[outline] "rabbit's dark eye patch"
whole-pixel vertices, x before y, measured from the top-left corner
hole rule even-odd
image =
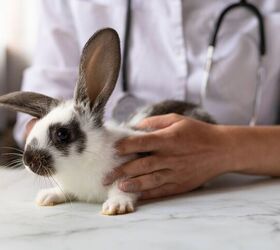
[[[60,123],[52,124],[49,128],[49,138],[50,144],[54,146],[57,149],[65,156],[69,155],[70,151],[70,150],[73,146],[76,152],[81,153],[84,151],[86,142],[86,137],[85,133],[81,130],[79,122],[75,119],[72,119],[69,123],[65,124]]]

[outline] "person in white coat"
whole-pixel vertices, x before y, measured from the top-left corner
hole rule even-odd
[[[211,125],[174,114],[145,119],[138,127],[151,127],[157,130],[144,136],[128,138],[118,145],[119,154],[153,151],[152,156],[139,159],[122,166],[104,180],[104,186],[123,176],[131,176],[129,180],[120,183],[120,188],[126,191],[142,192],[142,198],[151,198],[185,192],[198,187],[213,178],[227,172],[235,172],[276,176],[280,176],[280,128],[276,126],[280,103],[280,63],[279,59],[280,45],[280,4],[279,0],[251,0],[265,18],[266,54],[261,63],[265,73],[262,79],[261,100],[258,104],[256,124],[265,126],[248,127],[254,106],[260,61],[258,20],[247,10],[241,7],[233,11],[225,18],[218,35],[219,41],[216,48],[203,107],[220,125]],[[218,17],[227,6],[238,1],[208,0],[155,0],[151,1],[131,0],[130,36],[126,73],[128,89],[124,89],[122,85],[123,74],[120,75],[117,86],[107,106],[106,119],[111,118],[114,109],[122,98],[128,93],[144,103],[152,103],[167,99],[183,100],[197,104],[201,103],[201,89],[204,77],[204,69],[209,40]],[[104,27],[112,27],[120,34],[123,53],[127,28],[128,0],[41,0],[40,14],[41,20],[33,65],[25,72],[22,90],[34,91],[58,98],[71,99],[78,72],[79,59],[83,45],[94,32]],[[19,114],[14,137],[23,146],[25,125],[30,118]],[[31,128],[33,123],[29,123],[27,133]]]

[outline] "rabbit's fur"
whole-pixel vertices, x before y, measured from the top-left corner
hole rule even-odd
[[[118,189],[117,182],[106,188],[102,183],[104,176],[118,166],[127,161],[137,157],[136,155],[128,157],[121,157],[116,154],[115,145],[118,140],[130,135],[138,135],[145,132],[136,131],[129,128],[145,117],[149,116],[175,112],[181,114],[188,115],[201,120],[212,122],[210,117],[194,105],[181,102],[169,101],[146,108],[132,118],[128,124],[122,125],[103,124],[103,118],[104,108],[116,84],[120,67],[120,44],[118,34],[113,29],[107,28],[94,33],[85,46],[82,53],[79,72],[79,78],[74,93],[74,99],[69,101],[60,101],[44,95],[30,92],[16,92],[0,97],[0,105],[6,107],[29,114],[39,119],[28,136],[24,150],[23,161],[26,168],[36,174],[44,176],[52,176],[59,186],[55,188],[47,189],[40,191],[37,197],[37,204],[44,206],[49,206],[65,202],[69,200],[76,200],[88,202],[104,202],[102,210],[103,214],[111,215],[127,213],[133,211],[138,194],[126,193]]]
[[[108,124],[100,127],[96,127],[95,122],[89,123],[87,117],[76,112],[74,102],[70,101],[62,103],[56,107],[47,115],[40,120],[33,128],[27,138],[24,159],[28,153],[38,155],[40,151],[35,152],[37,148],[43,149],[47,151],[41,153],[42,155],[46,154],[51,156],[51,163],[43,169],[38,166],[30,170],[36,173],[42,175],[46,175],[51,174],[63,191],[64,193],[59,188],[43,190],[37,195],[37,204],[45,206],[65,202],[68,200],[77,200],[89,202],[103,202],[107,199],[103,206],[103,214],[119,214],[133,211],[137,195],[133,194],[125,193],[119,190],[116,183],[108,187],[103,186],[102,181],[105,175],[121,164],[128,160],[128,158],[117,156],[114,147],[115,143],[120,139],[131,134],[140,133],[135,131]],[[66,127],[78,136],[73,144],[63,146],[55,144],[48,134],[52,134],[54,130],[61,127]],[[25,163],[26,167],[30,169],[29,165]]]

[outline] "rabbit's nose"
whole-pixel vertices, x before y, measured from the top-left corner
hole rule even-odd
[[[27,148],[24,153],[23,157],[23,161],[26,166],[33,172],[38,175],[45,176],[50,175],[54,173],[53,159],[51,155],[47,150],[39,149],[32,149],[31,147],[27,147]]]
[[[34,166],[33,161],[34,160],[33,157],[32,151],[28,150],[24,152],[23,159],[25,165],[31,168]]]
[[[32,172],[37,173],[39,168],[40,168],[41,164],[40,158],[38,157],[36,157],[36,152],[32,150],[28,150],[24,152],[23,159],[24,164],[29,168]]]

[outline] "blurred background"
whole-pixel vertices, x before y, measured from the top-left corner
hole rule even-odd
[[[0,95],[20,89],[24,69],[32,63],[32,57],[34,53],[34,49],[38,24],[38,13],[37,8],[38,0],[0,0],[0,77]],[[11,112],[6,112],[1,109],[0,112],[0,146],[15,146],[12,136],[12,128],[15,121],[15,114]]]

